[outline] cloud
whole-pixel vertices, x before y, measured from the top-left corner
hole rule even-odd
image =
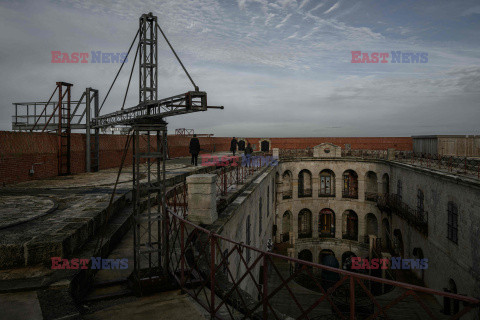
[[[327,14],[335,10],[339,7],[340,2],[337,2],[337,3],[333,5],[333,6],[324,12],[326,14]]]

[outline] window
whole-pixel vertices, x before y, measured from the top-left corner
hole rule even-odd
[[[335,194],[334,190],[335,186],[335,177],[334,173],[330,170],[323,170],[320,174],[320,186],[319,195],[320,197],[325,196],[334,196]]]
[[[345,198],[350,198],[357,199],[358,197],[358,177],[357,175],[354,171],[350,170],[346,170],[343,175],[344,185],[342,197]]]
[[[259,209],[259,236],[261,236],[262,230],[262,221],[263,217],[262,210],[262,199],[260,196]]]
[[[448,211],[447,233],[447,238],[456,244],[458,244],[458,209],[455,203],[451,202],[448,202],[448,207],[447,211]]]
[[[267,190],[267,217],[269,216],[270,208],[270,189],[268,185]]]
[[[397,195],[400,200],[402,199],[402,182],[401,180],[397,180]]]
[[[305,170],[300,171],[299,175],[298,176],[298,197],[311,197],[312,195],[312,179],[311,174],[309,170],[303,169]]]
[[[418,189],[417,194],[417,214],[420,216],[418,217],[423,217],[424,211],[424,194],[422,190]]]
[[[318,227],[319,237],[334,237],[335,235],[335,218],[334,213],[332,210],[328,209],[322,209],[320,212],[319,218],[319,222]]]
[[[251,244],[250,233],[251,224],[250,221],[250,216],[247,216],[246,225],[246,245],[250,245]],[[246,251],[246,261],[248,262],[250,259],[250,249],[247,248]]]
[[[298,216],[298,238],[309,238],[312,236],[311,221],[312,218],[311,213],[308,209],[305,209],[301,210]]]

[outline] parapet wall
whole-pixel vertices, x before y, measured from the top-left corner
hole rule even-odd
[[[58,172],[57,161],[57,154],[58,144],[56,134],[0,131],[0,186],[29,180],[42,179],[56,176]],[[351,149],[363,149],[384,150],[391,148],[398,150],[412,150],[412,139],[408,137],[381,138],[377,137],[363,138],[323,138],[269,138],[270,143],[269,148],[291,149],[310,148],[323,142],[329,142],[344,148],[349,145]],[[126,135],[101,134],[100,139],[100,170],[119,166],[126,139]],[[85,134],[71,134],[71,173],[85,172]],[[203,153],[229,151],[231,137],[199,137]],[[188,149],[190,137],[185,136],[169,135],[168,140],[168,153],[171,158],[190,155]],[[253,145],[255,150],[259,150],[261,138],[246,138],[245,140]],[[132,158],[131,148],[126,159],[126,165],[130,165]],[[29,171],[33,167],[35,172],[33,175],[29,175]],[[156,139],[151,139],[153,145]],[[146,143],[144,140],[141,149]]]

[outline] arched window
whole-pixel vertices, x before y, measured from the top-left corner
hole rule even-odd
[[[292,198],[293,190],[292,177],[292,173],[288,170],[283,173],[282,178],[283,185],[282,186],[282,198],[285,199],[290,199]]]
[[[458,209],[455,203],[451,201],[449,202],[448,203],[448,207],[447,211],[448,211],[447,233],[447,238],[456,244],[458,244]]]
[[[365,200],[370,201],[376,201],[378,196],[378,186],[377,177],[376,173],[372,171],[368,171],[366,174],[366,181]]]
[[[269,216],[270,208],[270,188],[268,185],[267,190],[267,217]]]
[[[319,215],[319,219],[318,228],[319,237],[335,237],[335,213],[330,209],[326,208],[321,210]]]
[[[298,176],[298,196],[299,198],[304,197],[311,197],[312,195],[312,178],[311,174],[309,170],[303,169],[305,170],[300,171],[299,175]]]
[[[246,239],[245,241],[246,245],[250,245],[251,244],[250,229],[251,228],[250,215],[248,215],[246,221]],[[250,259],[250,249],[247,248],[246,251],[246,261],[248,262]]]
[[[355,171],[351,170],[348,170],[343,173],[343,190],[342,197],[345,198],[349,198],[358,199],[358,176]]]
[[[319,197],[328,197],[335,196],[335,175],[333,171],[326,169],[320,172],[320,180]]]
[[[390,193],[389,176],[386,172],[382,177],[382,193],[385,194],[386,194]]]
[[[424,211],[424,194],[422,190],[420,189],[418,189],[417,192],[417,213],[419,217],[423,217]]]
[[[259,205],[259,236],[261,236],[262,230],[263,215],[262,210],[262,199],[260,196]]]
[[[298,238],[311,238],[312,234],[312,215],[309,209],[302,209],[298,215]]]
[[[291,214],[289,211],[285,211],[282,218],[282,232],[281,239],[282,237],[282,242],[288,242],[289,240],[289,233],[291,230]]]
[[[356,213],[352,210],[348,210],[344,212],[343,217],[344,222],[343,220],[344,227],[343,234],[342,238],[345,239],[358,241],[358,217]]]
[[[401,180],[397,180],[397,196],[399,199],[400,201],[402,198],[402,182]]]
[[[371,235],[378,236],[378,222],[376,216],[372,213],[368,213],[365,217],[365,243],[369,243],[369,235]]]

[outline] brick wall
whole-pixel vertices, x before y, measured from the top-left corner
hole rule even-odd
[[[0,186],[17,182],[52,177],[56,176],[58,171],[57,164],[57,134],[0,131]],[[408,137],[374,137],[362,138],[358,137],[352,138],[322,138],[270,138],[272,148],[291,149],[312,147],[323,142],[331,142],[345,149],[345,144],[350,144],[352,149],[381,149],[394,148],[398,150],[412,150],[412,138]],[[100,135],[100,170],[119,166],[121,162],[126,136],[120,135]],[[71,173],[85,172],[85,134],[72,134],[71,143]],[[231,137],[199,137],[202,153],[229,151]],[[169,157],[175,157],[188,156],[189,137],[170,135],[168,139]],[[255,146],[255,150],[259,149],[261,138],[247,138],[246,140]],[[132,161],[132,151],[130,147],[126,160],[126,165],[130,165]],[[29,171],[35,163],[35,174],[30,176]],[[146,141],[142,139],[140,148],[145,149]],[[154,137],[150,142],[155,145]]]

